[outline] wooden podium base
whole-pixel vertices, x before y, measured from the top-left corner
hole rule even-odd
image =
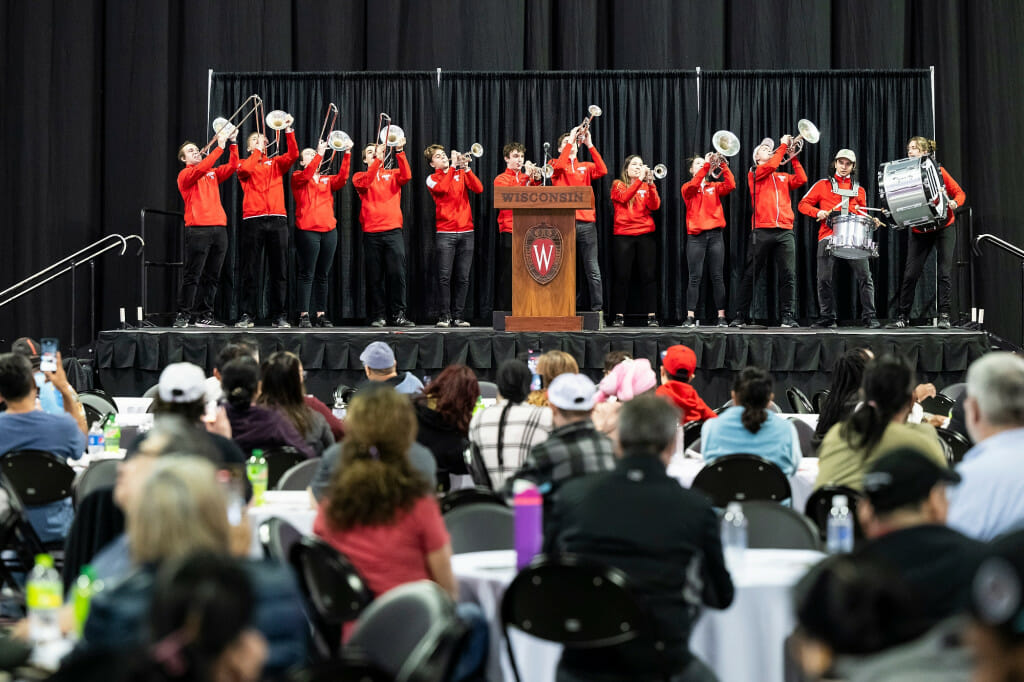
[[[538,332],[555,331],[581,331],[583,327],[583,318],[578,316],[557,316],[547,317],[533,316],[529,317],[523,316],[505,316],[505,330],[512,332],[534,331]]]

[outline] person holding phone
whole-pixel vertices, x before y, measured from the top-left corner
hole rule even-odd
[[[83,408],[74,389],[70,384],[63,370],[58,339],[44,338],[42,344],[28,337],[23,337],[16,340],[12,345],[11,351],[27,357],[32,365],[34,381],[37,389],[39,407],[45,412],[52,414],[65,413],[74,419],[83,434],[88,434],[88,426]],[[47,360],[45,348],[50,348]],[[39,353],[42,347],[44,354]]]

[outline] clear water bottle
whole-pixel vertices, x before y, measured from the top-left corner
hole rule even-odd
[[[103,588],[103,582],[97,579],[94,569],[88,564],[82,567],[80,575],[72,586],[71,595],[73,609],[76,637],[81,638],[88,615],[93,597]]]
[[[724,556],[727,568],[734,577],[742,576],[744,570],[745,562],[745,554],[747,547],[747,522],[740,502],[729,502],[722,520],[721,533]]]
[[[121,432],[116,420],[116,415],[111,413],[107,418],[103,431],[104,443],[104,450],[110,452],[117,452],[120,448],[120,440]]]
[[[832,505],[827,522],[827,550],[829,554],[848,553],[853,550],[854,532],[854,524],[846,495],[834,495]]]
[[[27,579],[26,588],[26,598],[28,615],[29,635],[31,642],[36,645],[61,639],[59,613],[63,603],[63,585],[60,575],[55,569],[52,557],[48,554],[40,554],[35,557],[35,564]]]
[[[100,419],[92,424],[88,433],[88,448],[87,450],[89,455],[96,455],[104,452],[104,439],[103,426]]]

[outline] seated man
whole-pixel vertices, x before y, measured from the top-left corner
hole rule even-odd
[[[86,448],[86,438],[75,419],[68,414],[50,414],[37,408],[37,389],[30,360],[19,353],[0,354],[0,397],[6,404],[7,410],[0,414],[0,455],[19,450],[43,450],[64,459],[79,459]],[[28,519],[43,543],[60,542],[65,537],[74,515],[71,497],[50,504],[27,508]],[[68,383],[58,354],[57,371],[45,373],[63,397],[66,410],[80,409],[77,395]]]
[[[39,407],[44,411],[53,414],[68,413],[76,422],[80,430],[88,437],[88,428],[85,412],[74,389],[66,379],[59,387],[50,379],[57,376],[56,372],[43,373],[40,369],[41,364],[40,343],[26,336],[15,340],[11,347],[11,351],[28,357],[32,365],[33,376],[38,390]],[[62,360],[58,353],[58,363],[61,373],[64,377]],[[64,395],[70,395],[72,399],[64,400]]]
[[[389,345],[381,341],[375,341],[368,345],[360,355],[360,360],[363,364],[368,382],[385,382],[394,387],[398,392],[411,395],[421,392],[424,387],[422,382],[415,376],[408,372],[398,372],[396,359],[393,351]]]
[[[582,650],[566,649],[563,653],[557,678],[560,682],[641,681],[665,679],[695,681],[716,678],[688,649],[688,638],[702,603],[715,608],[725,608],[733,601],[734,587],[724,562],[717,516],[705,496],[679,486],[665,471],[673,451],[679,411],[659,397],[641,396],[624,404],[620,415],[618,460],[614,471],[577,478],[564,484],[555,496],[544,537],[545,553],[573,553],[620,569],[628,575],[635,594],[648,608],[658,638],[666,644],[659,656],[650,640],[640,639],[617,646]],[[661,662],[668,666],[666,670],[658,669]]]
[[[717,414],[704,403],[691,384],[696,368],[696,357],[693,350],[683,345],[674,345],[667,349],[662,359],[661,376],[661,384],[655,393],[672,401],[682,412],[680,420],[681,424],[715,418]]]

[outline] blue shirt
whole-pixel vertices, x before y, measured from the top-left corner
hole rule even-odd
[[[11,451],[30,449],[47,451],[65,459],[79,459],[86,448],[86,438],[73,418],[66,414],[50,414],[37,410],[26,413],[0,413],[0,456]],[[74,516],[71,498],[50,504],[25,508],[29,521],[44,543],[62,540],[66,535]]]
[[[956,469],[963,479],[961,483],[947,488],[949,503],[947,525],[971,537],[985,541],[1007,532],[1024,526],[1024,427],[1002,432],[983,441],[971,448]]]
[[[787,477],[794,476],[801,458],[801,453],[798,434],[793,424],[769,410],[767,419],[756,433],[752,433],[742,424],[743,406],[735,406],[727,409],[716,419],[705,421],[701,431],[701,452],[706,464],[722,456],[742,453],[759,455],[779,466]]]

